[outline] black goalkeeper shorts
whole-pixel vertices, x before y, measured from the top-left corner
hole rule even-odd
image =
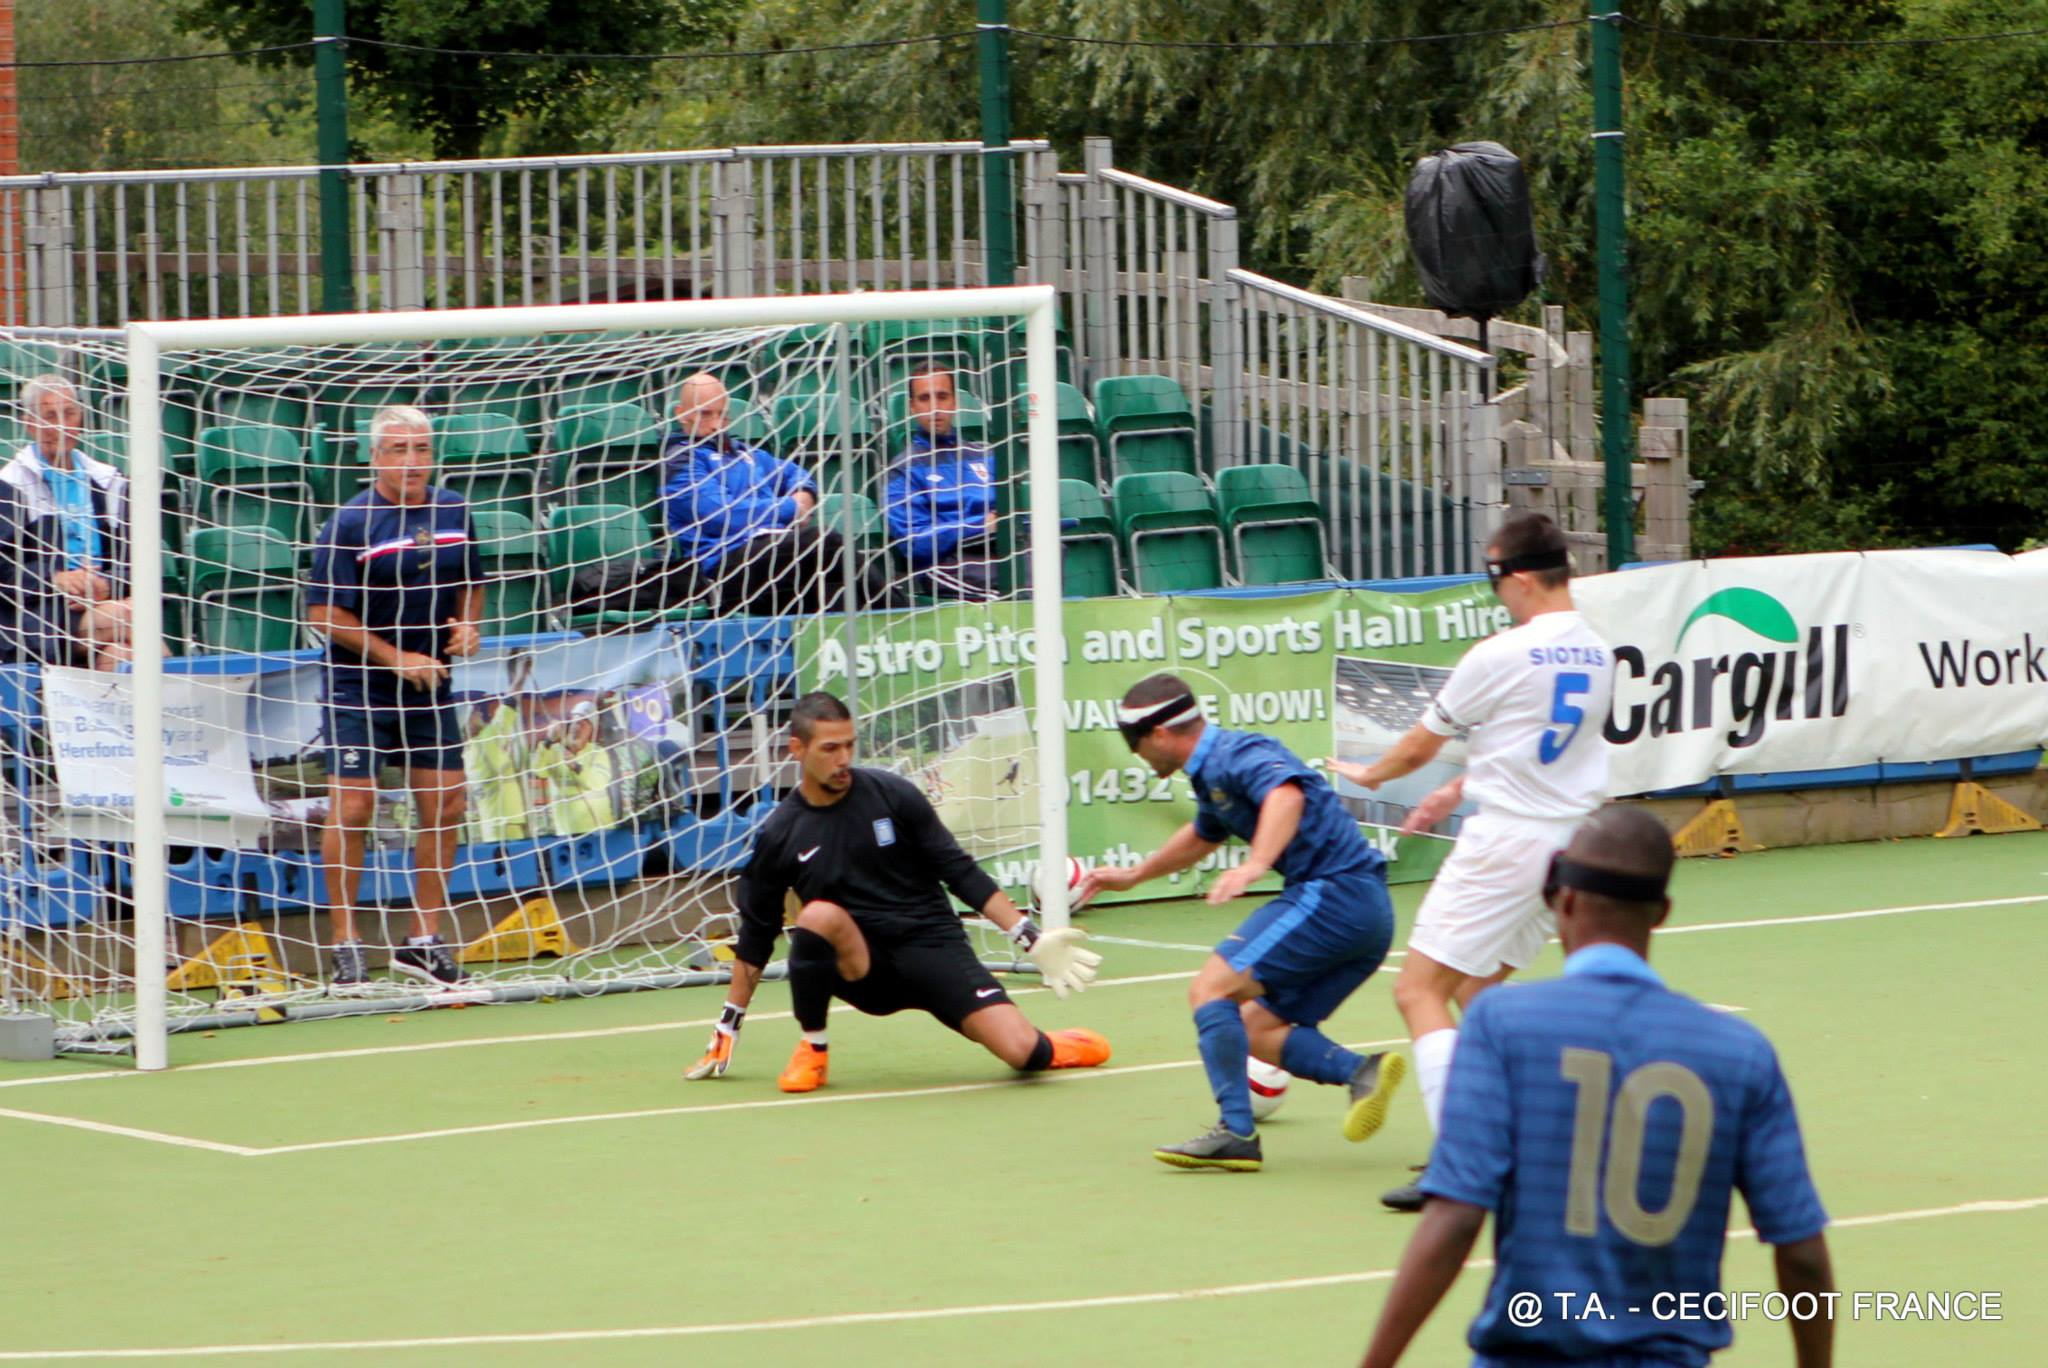
[[[834,974],[832,995],[868,1015],[884,1016],[907,1010],[923,1010],[956,1032],[967,1017],[982,1008],[1011,1001],[1004,988],[978,959],[964,931],[936,931],[903,940],[880,941],[869,937],[870,970],[863,978],[850,982]]]

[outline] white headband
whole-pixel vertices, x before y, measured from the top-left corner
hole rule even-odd
[[[1118,719],[1120,726],[1128,726],[1148,722],[1147,730],[1159,726],[1171,726],[1194,720],[1201,716],[1200,704],[1190,693],[1181,697],[1141,706],[1120,705]],[[1180,709],[1171,716],[1158,716],[1166,709]]]

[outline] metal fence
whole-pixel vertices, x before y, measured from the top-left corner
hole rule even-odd
[[[359,307],[381,309],[547,304],[984,284],[978,142],[759,147],[545,159],[355,165],[345,170],[352,192],[351,244]],[[300,314],[319,309],[318,167],[37,175],[0,178],[0,326],[118,326],[132,319]],[[1044,151],[1046,143],[1019,143],[1020,160]]]
[[[1453,573],[1477,569],[1500,499],[1497,425],[1484,409],[1486,354],[1240,268],[1237,215],[1231,206],[1113,168],[1108,139],[1088,139],[1082,173],[1059,173],[1041,164],[1031,181],[1041,189],[1026,211],[1033,269],[1061,290],[1084,377],[1151,372],[1171,376],[1205,408],[1209,471],[1250,462],[1278,462],[1300,469],[1324,512],[1332,570],[1347,578]]]
[[[1276,460],[1302,471],[1325,514],[1331,570],[1348,578],[1472,571],[1503,504],[1502,416],[1481,381],[1493,358],[1449,338],[1243,270],[1233,207],[1115,168],[1110,140],[1090,138],[1079,172],[1063,172],[1046,142],[1018,142],[1019,278],[1056,284],[1077,385],[1123,373],[1172,376],[1199,408],[1204,470]],[[359,307],[377,309],[521,305],[985,284],[979,146],[977,142],[756,147],[566,158],[353,165],[351,241]],[[112,327],[132,319],[304,313],[319,308],[318,167],[30,176],[0,179],[0,325]]]

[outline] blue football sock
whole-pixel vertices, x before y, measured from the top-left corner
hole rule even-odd
[[[1224,1126],[1237,1136],[1251,1136],[1255,1130],[1246,1071],[1248,1043],[1238,1004],[1227,999],[1208,1002],[1194,1012],[1200,1052]]]
[[[1281,1055],[1281,1067],[1294,1076],[1323,1084],[1340,1085],[1348,1083],[1363,1061],[1362,1056],[1337,1044],[1312,1027],[1296,1025],[1284,1040]]]

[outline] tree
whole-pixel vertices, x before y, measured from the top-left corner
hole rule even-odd
[[[146,0],[70,0],[19,8],[20,95],[23,170],[71,172],[280,162],[300,159],[311,138],[311,82],[292,73],[253,83],[246,68],[227,60],[150,63],[146,59],[196,54],[208,46],[176,31],[163,8]],[[37,66],[42,62],[113,62],[119,65]]]
[[[653,84],[655,63],[609,55],[663,53],[704,44],[724,33],[737,0],[441,0],[349,0],[346,27],[352,41],[347,50],[351,94],[403,125],[429,132],[435,157],[454,159],[480,156],[490,136],[521,120],[530,139],[552,151],[574,151],[602,141],[602,129]],[[312,6],[305,0],[179,0],[179,25],[237,50],[304,44],[312,38]],[[257,57],[264,65],[311,67],[313,51],[302,46]],[[535,59],[522,53],[570,54]]]

